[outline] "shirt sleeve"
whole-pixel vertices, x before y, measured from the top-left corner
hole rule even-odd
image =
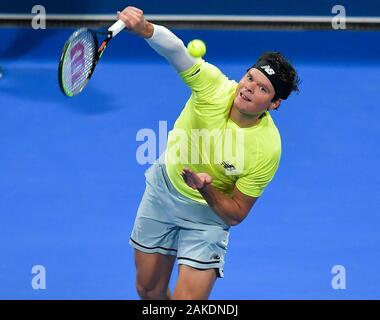
[[[179,74],[182,79],[187,86],[192,90],[193,98],[200,102],[204,102],[215,103],[218,95],[225,91],[229,89],[228,85],[229,79],[214,65],[206,62],[200,58],[194,65]]]

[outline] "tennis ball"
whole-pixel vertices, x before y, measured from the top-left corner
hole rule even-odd
[[[197,39],[194,39],[188,43],[187,48],[190,55],[196,58],[202,57],[205,55],[206,51],[206,47],[205,43],[201,40]]]

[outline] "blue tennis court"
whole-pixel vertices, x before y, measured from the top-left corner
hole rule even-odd
[[[62,46],[73,29],[52,29],[43,31],[3,28],[0,32],[0,61],[3,71],[0,89],[0,299],[137,299],[133,251],[128,242],[137,209],[145,187],[144,171],[149,164],[138,164],[135,152],[148,140],[138,141],[137,135],[150,130],[155,133],[155,156],[159,156],[159,138],[166,135],[163,124],[170,130],[181,111],[190,93],[170,65],[142,40],[126,32],[122,33],[107,50],[99,64],[91,82],[81,95],[74,98],[65,98],[59,90],[57,79],[57,65]],[[378,31],[267,31],[173,30],[185,43],[195,38],[203,39],[207,45],[206,61],[216,64],[230,79],[240,80],[245,71],[262,52],[270,50],[281,51],[294,63],[302,80],[300,94],[292,96],[272,115],[281,133],[283,147],[282,158],[277,175],[242,224],[232,228],[225,267],[225,278],[216,282],[210,299],[380,299],[380,216],[379,127],[380,109],[378,105],[380,75]],[[46,290],[34,290],[31,284],[33,278],[32,267],[41,264],[46,270]],[[337,290],[332,287],[333,267],[338,265],[345,267],[346,288]],[[171,281],[171,287],[175,286],[176,268]]]

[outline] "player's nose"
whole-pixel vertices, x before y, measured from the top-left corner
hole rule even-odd
[[[251,93],[253,94],[258,86],[258,84],[254,81],[250,83],[247,86],[247,90]]]
[[[255,89],[255,85],[252,83],[248,85],[245,87],[245,90],[249,92],[251,94],[253,94]]]

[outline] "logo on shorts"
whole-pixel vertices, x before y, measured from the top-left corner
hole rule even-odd
[[[235,168],[235,166],[225,161],[224,160],[221,164],[225,169],[225,174],[228,175],[237,175],[241,173],[240,171]]]
[[[220,260],[220,256],[218,254],[214,253],[211,257],[211,259],[213,259]]]

